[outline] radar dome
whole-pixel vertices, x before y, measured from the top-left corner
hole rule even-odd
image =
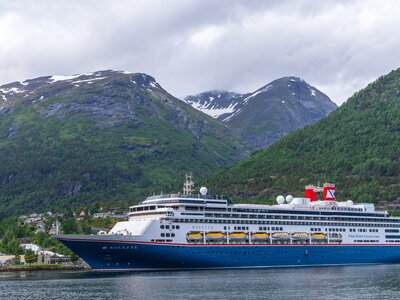
[[[200,190],[200,194],[204,196],[207,194],[208,190],[206,187],[201,187]]]
[[[354,204],[352,200],[348,200],[346,202],[348,207],[349,206],[353,206],[353,204]]]
[[[286,201],[289,205],[293,200],[293,196],[291,195],[287,195],[286,197]]]
[[[276,200],[278,204],[283,204],[285,200],[284,196],[280,195],[276,198]]]

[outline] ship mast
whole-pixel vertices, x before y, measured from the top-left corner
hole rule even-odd
[[[186,174],[186,180],[183,187],[183,193],[184,195],[188,195],[192,194],[194,186],[194,183],[192,179],[192,172],[188,173],[190,174]]]

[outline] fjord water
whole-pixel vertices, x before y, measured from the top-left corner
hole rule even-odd
[[[36,272],[0,273],[0,299],[158,299],[296,299],[398,299],[400,295],[400,265],[375,265],[373,266],[316,267],[304,268],[279,268],[267,269],[160,272],[120,274],[100,274],[89,272]]]

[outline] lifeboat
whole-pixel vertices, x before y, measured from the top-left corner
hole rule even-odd
[[[290,237],[289,233],[285,232],[275,232],[273,233],[272,234],[272,238],[275,239],[282,239],[287,240],[285,239],[290,239]]]
[[[240,240],[245,239],[247,238],[247,234],[244,232],[232,232],[230,233],[229,234],[229,238],[232,240]]]
[[[269,238],[269,233],[265,232],[255,232],[251,234],[252,240],[256,241],[257,240],[265,240]]]
[[[311,234],[312,239],[319,240],[326,239],[327,235],[326,237],[326,234],[319,232],[321,233],[315,233]]]
[[[342,235],[339,233],[331,233],[329,236],[329,240],[332,242],[342,242]]]
[[[223,239],[225,236],[223,232],[207,232],[206,235],[206,239],[217,240],[219,239]]]
[[[203,233],[201,232],[191,232],[187,233],[187,239],[190,240],[202,240],[203,238]]]
[[[294,239],[298,239],[302,240],[310,238],[309,237],[308,233],[304,232],[294,232],[296,233],[292,233],[292,238]]]

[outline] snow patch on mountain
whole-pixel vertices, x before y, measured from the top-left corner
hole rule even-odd
[[[150,84],[153,88],[159,88],[159,84],[156,82],[151,81]]]
[[[96,80],[101,78],[97,78],[97,77],[102,75],[103,71],[99,71],[99,72],[92,73],[88,73],[69,75],[54,75],[49,78],[49,81],[52,83],[60,81],[70,81],[74,79],[78,78],[82,76],[86,76],[86,77],[90,76],[94,76],[95,78],[90,79],[92,80]],[[107,77],[102,77],[101,79],[106,78]]]
[[[13,88],[4,88],[0,89],[0,92],[8,94],[6,93],[22,93],[26,91],[22,90],[21,90],[15,87],[11,87]]]
[[[231,104],[229,107],[223,108],[208,107],[203,105],[203,104],[193,102],[191,105],[192,105],[192,107],[214,118],[218,118],[220,116],[224,114],[232,114],[235,110],[235,108],[238,103]]]
[[[78,75],[71,75],[67,76],[63,75],[54,75],[49,78],[50,81],[53,82],[62,81],[71,80],[76,78],[82,76],[81,74],[76,74]]]
[[[316,91],[309,86],[308,87],[308,88],[312,97],[313,95],[315,98],[316,94]]]

